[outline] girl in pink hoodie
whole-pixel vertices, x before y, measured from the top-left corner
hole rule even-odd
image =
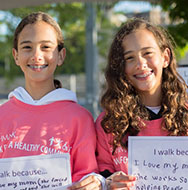
[[[20,67],[24,74],[25,78],[25,87],[19,87],[9,94],[9,101],[4,104],[0,107],[0,158],[6,158],[36,155],[62,153],[70,153],[70,160],[72,179],[73,182],[78,182],[68,188],[73,189],[95,189],[97,190],[102,188],[101,183],[102,177],[94,173],[99,171],[98,170],[95,154],[96,144],[96,135],[94,127],[94,122],[91,114],[77,103],[76,95],[70,91],[59,87],[57,80],[54,84],[54,72],[57,66],[61,66],[65,58],[66,52],[60,27],[52,17],[45,13],[39,12],[32,13],[23,19],[15,30],[13,51],[13,55],[16,65]]]

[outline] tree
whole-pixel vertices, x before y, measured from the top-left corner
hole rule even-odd
[[[84,28],[84,16],[85,18],[84,4],[79,3],[65,4],[49,4],[41,6],[25,8],[11,9],[13,10],[6,11],[5,17],[3,19],[4,24],[7,26],[7,33],[1,37],[0,48],[2,50],[0,55],[0,59],[4,64],[5,72],[9,79],[10,78],[20,74],[20,68],[16,67],[13,61],[11,54],[12,44],[13,38],[13,34],[17,25],[23,17],[27,15],[32,12],[41,11],[47,12],[51,15],[57,20],[60,25],[63,34],[65,39],[65,45],[67,48],[67,58],[65,59],[65,65],[57,70],[57,72],[61,72],[70,73],[70,72],[75,73],[83,72],[84,68],[83,64],[84,62],[84,53],[81,53],[84,47],[84,37],[83,39],[85,29]],[[74,12],[74,14],[70,13]],[[70,64],[66,64],[67,62]],[[5,65],[9,65],[8,67]],[[6,47],[6,51],[5,48],[3,48]]]
[[[20,21],[20,20],[31,12],[42,11],[46,12],[53,16],[57,21],[62,29],[62,32],[65,39],[65,46],[67,51],[67,55],[63,67],[59,67],[57,70],[57,73],[80,73],[85,72],[85,25],[87,17],[86,12],[86,8],[84,3],[58,3],[56,4],[48,4],[41,6],[25,8],[21,8],[13,9],[8,11],[4,11],[4,17],[0,20],[0,24],[3,22],[6,26],[7,30],[6,34],[0,36],[0,76],[7,76],[7,78],[11,79],[15,76],[21,74],[20,70],[14,63],[13,59],[11,55],[12,48],[13,34],[17,25]],[[109,28],[113,28],[109,20],[106,16],[106,12],[113,7],[114,3],[103,4],[105,3],[96,4],[97,10],[97,23],[99,31],[99,52],[101,56],[106,56],[107,50],[103,47],[108,47],[108,36],[112,33],[108,33],[105,31],[109,31]]]
[[[170,32],[174,38],[177,44],[181,49],[186,49],[187,51],[188,37],[188,31],[187,33],[188,27],[188,7],[187,0],[160,0],[160,4],[163,9],[163,10],[168,12],[173,24],[169,25],[168,28]]]

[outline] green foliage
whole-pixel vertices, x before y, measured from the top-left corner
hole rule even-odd
[[[47,7],[45,5],[44,7],[32,8],[25,8],[13,9],[9,11],[4,11],[4,16],[0,22],[1,23],[3,23],[6,28],[6,34],[1,34],[0,39],[0,77],[4,77],[7,78],[8,81],[11,81],[15,76],[19,75],[23,75],[23,74],[20,69],[14,62],[12,54],[13,40],[13,35],[16,27],[22,18],[26,16],[28,14],[34,11],[46,11],[47,9]]]
[[[187,33],[188,27],[188,7],[187,0],[160,0],[160,5],[162,6],[163,10],[168,12],[173,24],[169,25],[168,29],[174,38],[176,42],[180,49],[181,49],[184,51],[185,46],[187,46],[188,40],[188,31]]]
[[[49,4],[42,6],[25,8],[21,8],[13,9],[7,12],[4,21],[6,25],[8,30],[6,36],[4,36],[4,40],[0,43],[0,45],[3,49],[5,42],[7,47],[6,52],[2,50],[2,55],[0,55],[0,59],[4,62],[6,57],[6,62],[10,61],[10,66],[8,70],[9,74],[5,74],[12,77],[19,74],[20,74],[18,66],[15,69],[15,65],[12,58],[10,59],[12,44],[13,34],[16,27],[20,20],[27,15],[32,12],[43,11],[48,13],[56,19],[62,29],[62,32],[65,39],[65,45],[67,48],[67,58],[65,59],[65,63],[63,67],[58,68],[56,73],[79,73],[84,71],[84,50],[85,40],[84,36],[85,32],[85,23],[84,25],[85,19],[85,8],[83,4],[79,3],[75,3],[69,4],[60,3],[58,4]],[[12,74],[12,70],[14,71]]]
[[[16,76],[21,74],[20,68],[14,64],[12,56],[11,57],[13,36],[16,27],[22,18],[32,12],[42,11],[48,13],[56,19],[62,29],[62,31],[65,41],[66,53],[66,57],[65,61],[63,65],[57,69],[56,73],[81,73],[85,71],[85,43],[86,45],[85,37],[86,33],[85,28],[87,16],[86,7],[84,3],[66,3],[48,4],[40,6],[35,7],[21,8],[13,9],[8,11],[4,11],[4,18],[0,19],[0,26],[2,22],[6,26],[7,30],[6,34],[1,34],[0,39],[0,76],[4,76],[10,79]],[[104,56],[106,58],[107,51],[106,47],[108,47],[109,41],[109,37],[112,31],[108,29],[113,27],[108,18],[106,12],[113,7],[114,3],[109,3],[105,4],[99,3],[96,4],[97,16],[98,42],[98,49],[100,56]]]
[[[169,32],[171,33],[177,44],[180,48],[184,48],[187,45],[188,41],[188,31],[187,33],[188,27],[188,23],[179,23],[181,24],[173,25],[169,25],[168,28]]]
[[[187,11],[188,13],[188,7],[187,0],[161,0],[160,2],[162,7],[164,10],[169,12],[170,17],[174,20],[184,19],[186,21],[188,20],[188,16]]]

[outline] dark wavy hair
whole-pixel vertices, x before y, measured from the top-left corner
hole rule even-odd
[[[127,21],[120,29],[115,36],[110,48],[108,58],[108,62],[105,73],[106,81],[106,89],[101,99],[101,105],[105,112],[105,115],[102,120],[101,124],[105,132],[113,134],[113,142],[109,142],[113,145],[113,154],[117,146],[127,147],[128,139],[124,138],[129,135],[136,136],[143,127],[145,126],[144,121],[149,119],[149,113],[142,103],[138,93],[136,90],[128,81],[125,74],[125,63],[122,44],[124,37],[140,29],[145,29],[152,32],[162,53],[167,47],[170,51],[170,62],[167,68],[163,68],[162,81],[162,98],[161,105],[163,109],[162,116],[163,118],[162,129],[167,130],[169,135],[173,135],[178,136],[187,135],[188,121],[188,111],[186,106],[187,102],[187,86],[184,80],[178,73],[176,69],[176,61],[174,49],[175,49],[175,43],[173,39],[165,29],[159,26],[156,26],[145,20],[137,18],[134,18]]]

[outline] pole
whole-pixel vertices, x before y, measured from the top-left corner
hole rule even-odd
[[[92,114],[94,118],[96,118],[98,114],[98,106],[99,94],[98,96],[99,89],[98,85],[99,81],[98,74],[99,74],[98,70],[98,66],[97,53],[98,55],[97,48],[97,38],[96,19],[96,11],[94,3],[89,2],[87,3],[86,4],[87,15],[86,28],[86,51],[85,64],[86,72],[86,107]]]

